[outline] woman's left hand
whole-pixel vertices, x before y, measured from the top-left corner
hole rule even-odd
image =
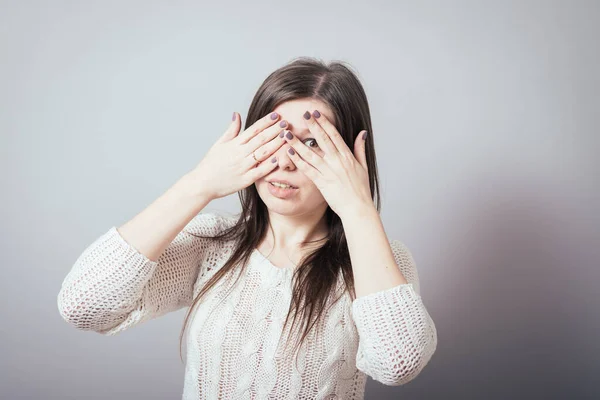
[[[355,140],[353,153],[349,148],[333,124],[322,114],[315,110],[312,114],[307,111],[304,115],[304,120],[316,140],[324,155],[318,154],[293,135],[291,140],[286,136],[287,141],[293,149],[288,149],[288,155],[298,169],[314,182],[333,211],[342,218],[347,214],[358,211],[358,207],[369,206],[375,207],[371,196],[365,150],[365,139],[366,131],[361,131]]]

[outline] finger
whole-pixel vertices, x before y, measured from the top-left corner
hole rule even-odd
[[[350,150],[342,137],[334,125],[325,115],[321,114],[318,110],[314,110],[309,121],[315,121],[322,129],[326,133],[328,137],[336,148],[339,153],[344,154],[349,156]]]
[[[311,165],[311,168],[315,169],[321,174],[325,173],[329,171],[329,167],[322,157],[316,153],[303,143],[287,129],[284,137],[288,143],[303,160],[305,162]],[[287,153],[292,156],[296,155],[289,152]]]
[[[258,164],[256,168],[251,169],[248,173],[253,184],[257,180],[266,175],[274,169],[278,165],[276,156],[272,156],[270,159],[267,159]]]
[[[278,150],[280,147],[286,143],[284,136],[284,129],[279,134],[275,139],[271,140],[257,149],[253,151],[254,155],[259,162],[265,160]],[[255,162],[251,152],[248,157],[249,162],[249,166],[252,166],[252,163],[257,163]]]
[[[273,112],[261,118],[255,122],[238,136],[241,144],[244,144],[268,127],[276,122],[280,117],[278,113]]]
[[[354,149],[354,155],[357,160],[363,167],[367,172],[368,170],[366,155],[366,140],[367,131],[363,129],[357,136],[355,140]]]
[[[258,149],[262,146],[273,141],[271,140],[278,135],[283,138],[283,134],[282,136],[281,133],[288,125],[287,120],[282,120],[278,123],[268,127],[253,138],[244,145],[244,151],[248,154],[254,152],[258,160],[263,160],[266,156],[262,155],[259,159],[259,153]],[[275,142],[280,142],[285,140],[278,140]]]
[[[240,128],[241,124],[241,120],[236,112],[233,112],[232,119],[232,120],[230,124],[225,132],[219,139],[220,142],[224,142],[232,139],[238,135]]]
[[[296,152],[294,148],[290,147],[287,151],[287,155],[293,162],[298,169],[307,176],[319,187],[318,182],[322,176],[322,173],[316,169],[311,165],[302,159],[298,152]]]
[[[311,133],[313,133],[317,142],[326,155],[335,156],[338,151],[335,145],[332,141],[329,136],[319,124],[312,115],[309,111],[306,111],[303,116],[306,124],[308,127]]]

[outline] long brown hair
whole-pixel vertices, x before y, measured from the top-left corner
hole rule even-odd
[[[308,98],[317,99],[328,105],[334,114],[335,126],[349,148],[353,150],[356,137],[361,130],[366,129],[369,133],[366,140],[366,154],[370,188],[376,209],[380,211],[380,197],[376,159],[373,140],[374,136],[366,94],[356,75],[345,62],[335,61],[328,64],[313,58],[299,57],[271,73],[258,89],[250,105],[244,130],[285,101]],[[328,207],[324,215],[328,228],[328,236],[317,241],[324,244],[304,257],[294,271],[292,300],[284,325],[284,332],[291,314],[293,318],[291,332],[296,324],[297,315],[301,314],[304,332],[296,347],[300,346],[312,328],[319,320],[341,274],[345,285],[342,292],[332,305],[347,291],[355,300],[354,282],[348,247],[340,217]],[[215,236],[210,236],[212,240],[223,241],[235,240],[235,244],[230,258],[207,282],[193,301],[187,313],[180,337],[180,358],[182,339],[190,316],[203,295],[209,290],[241,261],[238,280],[244,270],[251,255],[268,232],[269,222],[267,209],[254,184],[238,192],[242,206],[242,210],[236,223]]]

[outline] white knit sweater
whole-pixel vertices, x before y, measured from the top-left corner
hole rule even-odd
[[[408,283],[352,300],[347,292],[325,315],[323,322],[313,328],[300,349],[298,359],[284,357],[282,352],[287,334],[282,329],[291,300],[293,269],[276,267],[255,248],[246,273],[228,295],[223,279],[204,296],[186,330],[186,363],[183,399],[363,399],[367,375],[384,384],[394,386],[403,384],[415,378],[432,357],[437,345],[436,328],[420,297],[418,274],[410,251],[399,241],[392,239],[391,244],[397,264]],[[58,297],[58,307],[63,318],[77,328],[112,335],[148,320],[190,305],[207,280],[221,267],[232,253],[233,243],[220,243],[214,240],[197,238],[188,233],[213,235],[234,223],[236,218],[205,212],[197,215],[176,237],[157,261],[151,261],[124,240],[114,226],[89,245],[78,258],[62,284]]]

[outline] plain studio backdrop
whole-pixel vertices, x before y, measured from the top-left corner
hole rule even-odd
[[[182,393],[184,365],[179,361],[178,340],[185,313],[183,309],[113,337],[75,330],[60,318],[56,302],[61,283],[83,249],[112,226],[121,225],[153,201],[201,159],[229,123],[234,110],[244,119],[255,90],[269,73],[299,55],[348,62],[358,73],[370,101],[383,195],[382,218],[388,235],[405,243],[413,253],[421,279],[422,296],[438,330],[438,349],[419,377],[401,387],[389,387],[368,378],[366,399],[598,399],[599,347],[600,174],[599,170],[600,6],[596,1],[278,2],[62,1],[2,1],[0,12],[1,247],[0,290],[0,399],[178,399]],[[207,210],[237,213],[240,207],[237,194],[210,203]]]

